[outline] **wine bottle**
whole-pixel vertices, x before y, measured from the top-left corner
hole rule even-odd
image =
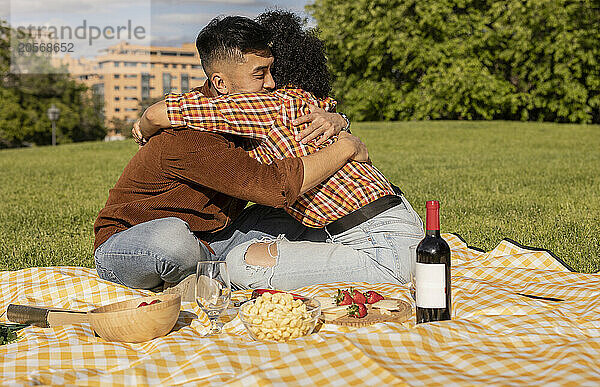
[[[419,244],[416,251],[417,258],[416,267],[416,324],[451,319],[451,270],[450,249],[447,243],[440,235],[439,206],[439,201],[427,201],[426,206],[426,236]]]

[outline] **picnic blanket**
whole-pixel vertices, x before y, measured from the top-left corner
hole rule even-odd
[[[0,347],[0,375],[2,384],[140,385],[227,384],[239,386],[258,385],[445,385],[598,385],[600,381],[600,275],[573,273],[549,252],[525,248],[505,239],[496,249],[486,253],[469,247],[456,235],[444,234],[452,249],[452,321],[415,325],[414,318],[404,323],[380,323],[369,327],[353,328],[324,324],[318,333],[286,343],[260,343],[250,339],[238,317],[226,323],[223,335],[208,338],[202,336],[208,331],[209,321],[194,303],[183,303],[181,316],[174,331],[164,337],[140,344],[108,342],[94,335],[89,325],[85,324],[46,329],[29,327],[20,331],[18,341]],[[82,310],[133,297],[151,295],[149,291],[128,289],[100,280],[93,269],[77,267],[46,267],[0,273],[0,314],[12,303],[51,306]],[[302,288],[295,292],[310,296],[335,294],[337,288],[372,289],[414,304],[406,286],[392,284],[336,283]],[[549,297],[557,300],[536,299],[530,296]]]

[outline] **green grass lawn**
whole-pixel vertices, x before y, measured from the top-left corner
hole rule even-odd
[[[374,163],[394,182],[402,188],[417,211],[423,216],[425,200],[441,200],[442,231],[458,233],[471,245],[488,250],[494,248],[504,236],[526,245],[548,249],[579,271],[590,272],[600,271],[600,126],[590,126],[503,122],[418,122],[353,124],[353,132],[361,137],[368,146]],[[13,270],[30,266],[73,265],[92,266],[93,222],[126,163],[136,151],[137,147],[131,140],[125,142],[76,144],[0,151],[0,270]]]

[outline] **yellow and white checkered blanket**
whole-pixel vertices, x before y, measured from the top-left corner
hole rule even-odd
[[[17,342],[0,347],[0,373],[2,384],[150,385],[210,384],[253,385],[445,385],[599,385],[600,378],[600,275],[572,273],[548,252],[528,250],[506,240],[491,252],[483,253],[470,248],[455,235],[445,234],[452,250],[453,320],[415,326],[414,317],[406,323],[382,323],[362,328],[348,328],[325,324],[318,333],[287,343],[263,343],[252,341],[237,317],[225,325],[225,333],[215,338],[203,338],[209,325],[208,319],[194,303],[182,303],[182,309],[200,318],[180,318],[175,331],[164,337],[140,344],[107,342],[95,336],[88,324],[45,329],[30,327],[20,331]],[[69,267],[49,267],[0,273],[0,313],[5,312],[10,303],[51,306],[82,310],[133,297],[150,295],[148,291],[128,289],[100,280],[92,269]],[[374,289],[386,295],[412,302],[406,286],[388,284],[338,283],[300,288],[296,292],[309,296],[334,294],[336,288],[353,286],[360,289]],[[552,301],[527,297],[519,294],[556,298],[562,301]]]

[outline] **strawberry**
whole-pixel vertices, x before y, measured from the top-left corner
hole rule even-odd
[[[358,304],[354,304],[349,307],[348,308],[348,314],[350,317],[361,318],[365,317],[367,314],[367,309],[365,305],[360,303]]]
[[[355,304],[363,304],[367,303],[367,299],[364,294],[363,294],[357,290],[353,290],[352,293],[352,298]]]
[[[378,293],[374,291],[367,291],[365,294],[366,298],[366,302],[369,304],[372,304],[384,299],[384,297]]]
[[[339,290],[338,288],[338,294],[336,298],[336,304],[339,306],[346,305],[350,305],[354,302],[353,301],[351,294],[346,290]]]
[[[142,302],[138,305],[138,308],[141,307],[155,304],[161,302],[161,301],[156,299],[156,300],[151,301],[150,303]]]

